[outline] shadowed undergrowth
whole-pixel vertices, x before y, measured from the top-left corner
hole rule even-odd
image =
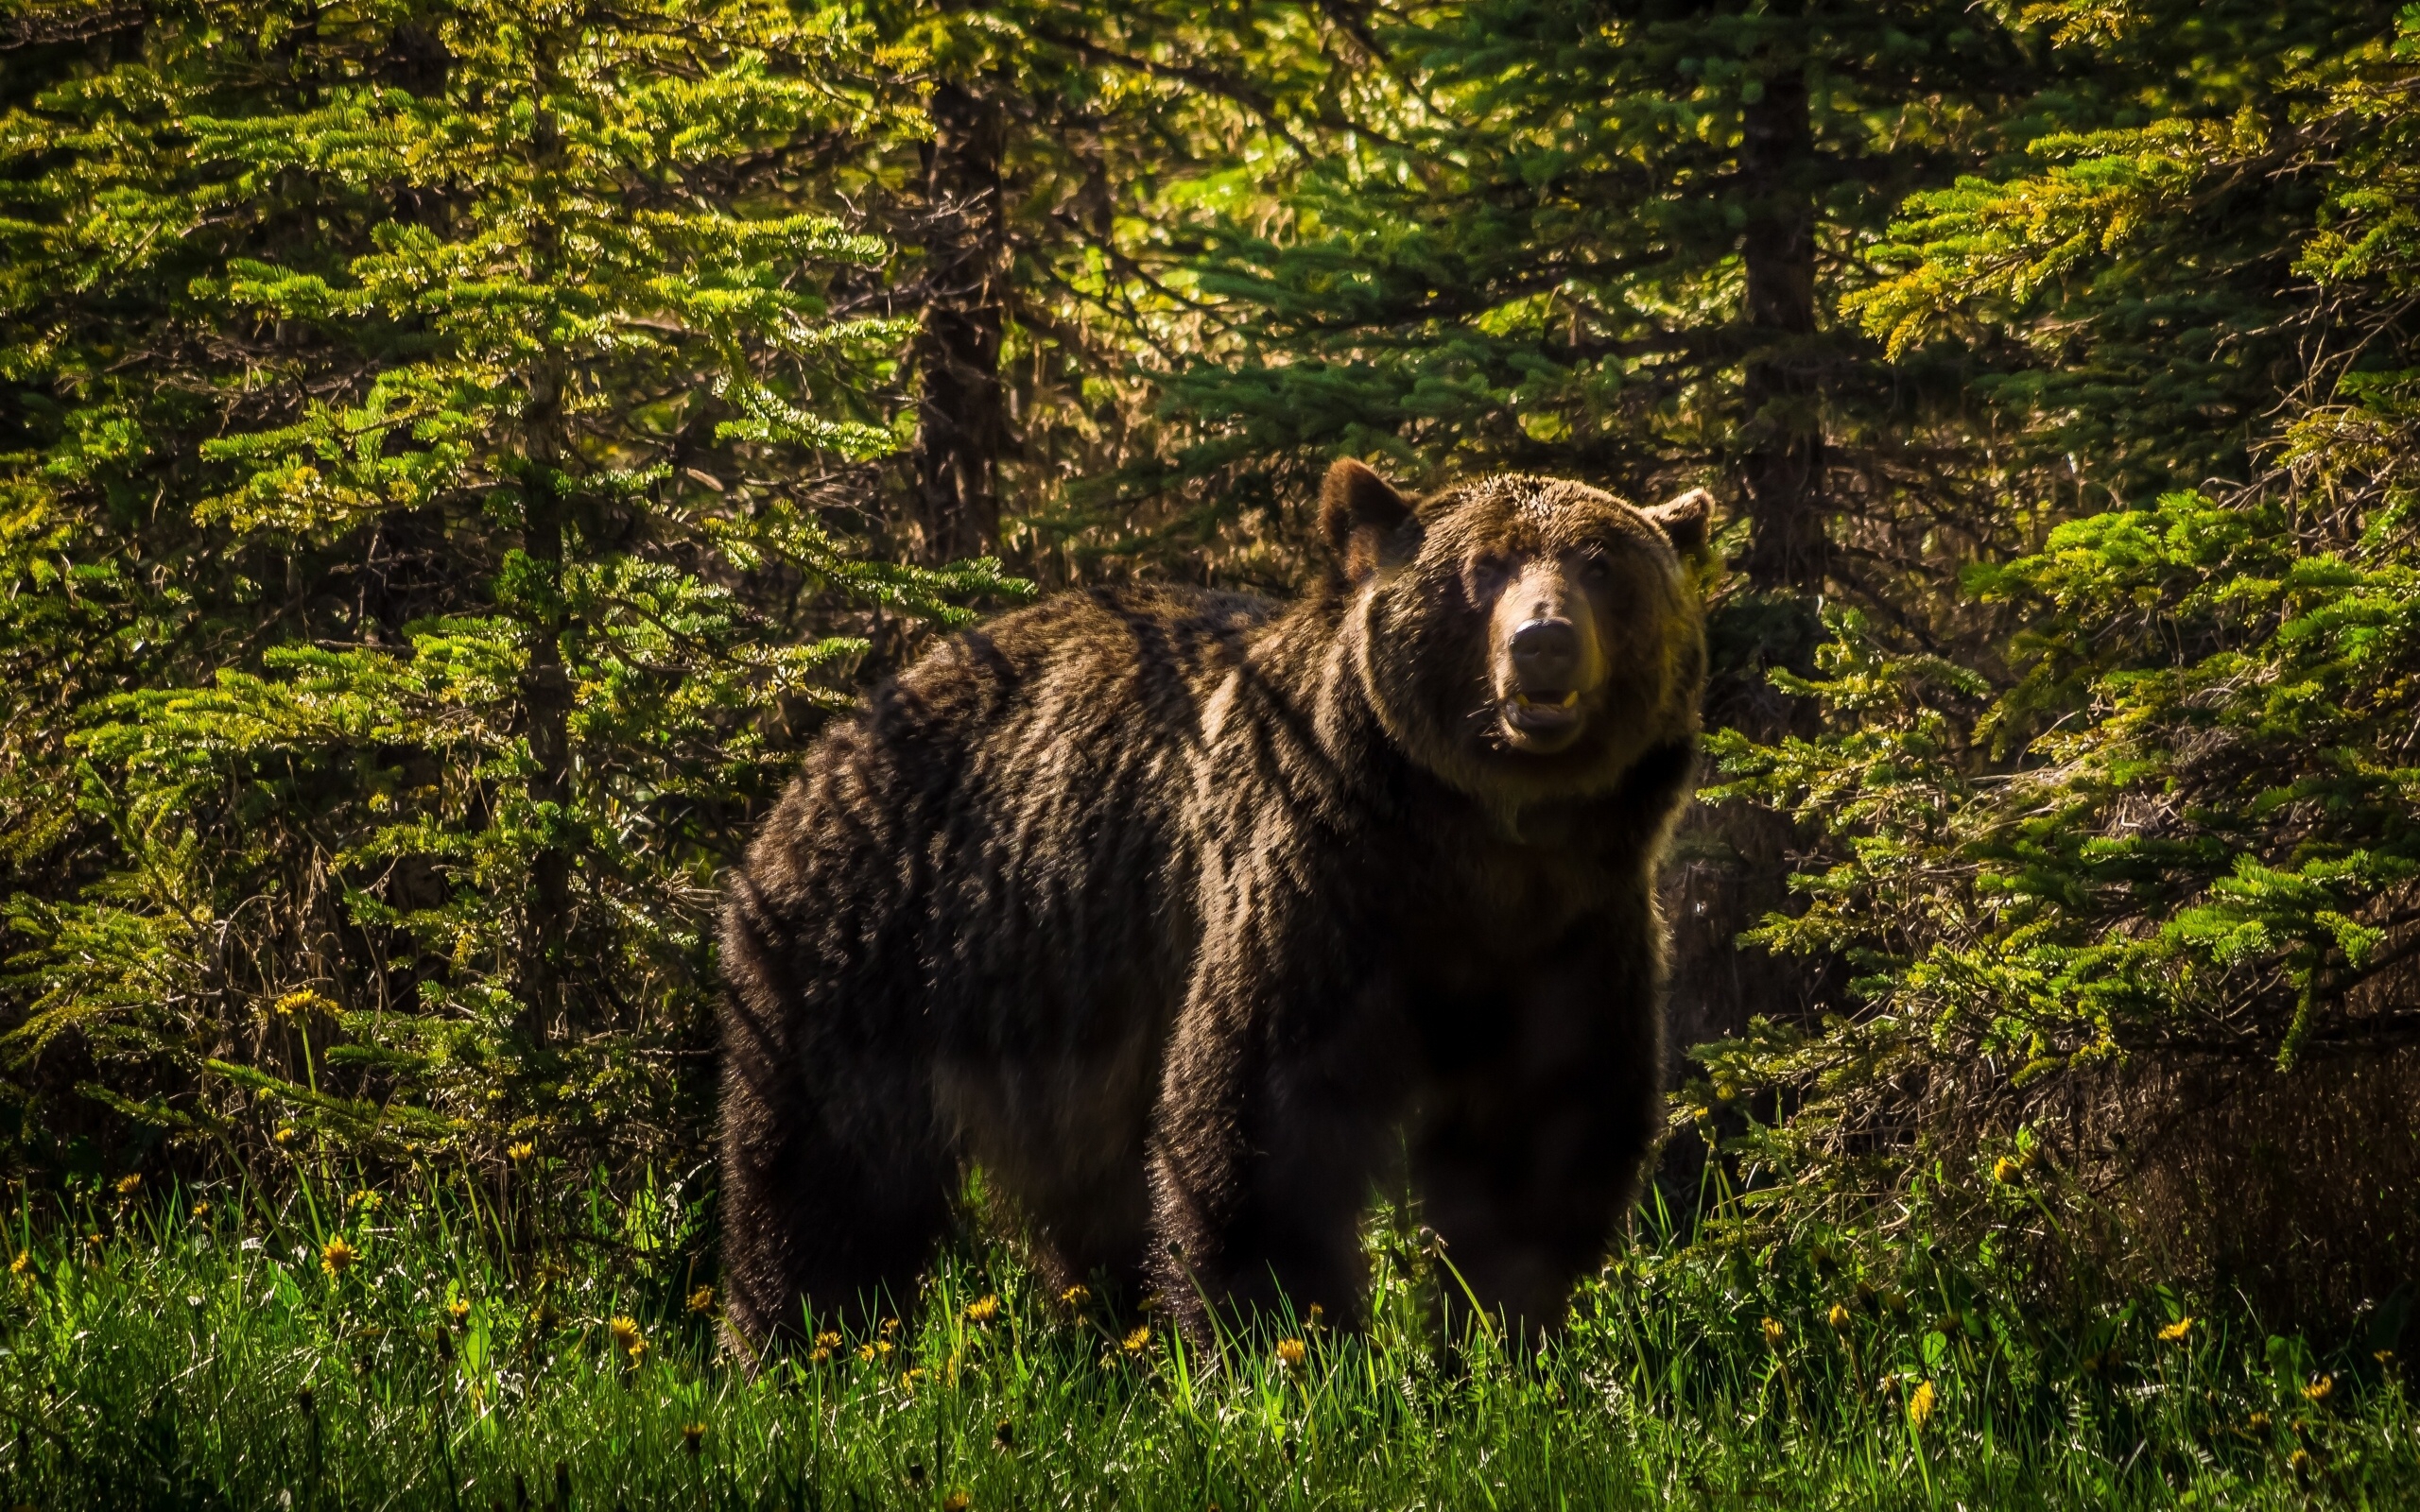
[[[1836,1233],[1762,1248],[1653,1238],[1633,1246],[1583,1291],[1569,1333],[1543,1352],[1471,1329],[1442,1350],[1417,1298],[1453,1286],[1451,1268],[1411,1232],[1381,1231],[1377,1315],[1363,1334],[1284,1317],[1236,1332],[1214,1366],[1152,1323],[1083,1296],[1049,1297],[1002,1251],[961,1252],[942,1264],[905,1319],[748,1370],[720,1355],[694,1206],[673,1186],[615,1202],[593,1186],[543,1206],[467,1180],[430,1179],[410,1193],[353,1194],[315,1181],[275,1210],[229,1191],[169,1197],[95,1188],[43,1217],[20,1211],[0,1357],[0,1501],[43,1507],[1216,1507],[2390,1505],[2420,1483],[2420,1438],[2394,1361],[2349,1342],[2333,1355],[2201,1315],[2159,1295],[2052,1328],[2023,1318],[1993,1285],[1990,1259]]]

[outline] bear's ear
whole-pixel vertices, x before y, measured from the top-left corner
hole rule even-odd
[[[1712,495],[1702,488],[1692,490],[1664,504],[1644,508],[1641,512],[1661,528],[1675,550],[1685,556],[1703,551],[1707,544],[1712,510]]]
[[[1349,581],[1358,583],[1374,573],[1379,563],[1381,541],[1410,515],[1411,507],[1395,490],[1361,462],[1348,458],[1336,461],[1326,472],[1322,489],[1320,521],[1322,534]]]

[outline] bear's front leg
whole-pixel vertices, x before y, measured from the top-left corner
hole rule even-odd
[[[1471,1302],[1531,1336],[1561,1328],[1575,1281],[1599,1263],[1634,1201],[1660,1126],[1662,1067],[1661,1008],[1651,936],[1611,928],[1601,936],[1534,961],[1486,1000],[1468,1003],[1456,1015],[1481,1032],[1431,1038],[1426,1108],[1411,1139],[1412,1176],[1426,1221],[1442,1240],[1454,1274],[1441,1280],[1441,1301],[1449,1316]],[[1626,937],[1639,946],[1627,954],[1608,945]]]
[[[1286,1302],[1301,1317],[1314,1305],[1340,1323],[1359,1315],[1367,1280],[1359,1226],[1390,1142],[1406,1064],[1404,1037],[1386,983],[1366,976],[1356,986],[1340,939],[1283,948],[1246,930],[1206,947],[1166,1064],[1153,1143],[1154,1269],[1164,1298],[1196,1344],[1209,1343],[1213,1311],[1233,1319]]]

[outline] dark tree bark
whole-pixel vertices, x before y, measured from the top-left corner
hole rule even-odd
[[[1803,58],[1796,36],[1786,36],[1768,51],[1759,97],[1745,107],[1740,168],[1749,199],[1742,241],[1747,340],[1740,480],[1750,524],[1749,545],[1738,565],[1749,588],[1767,593],[1808,595],[1823,591],[1829,563],[1820,376],[1816,362],[1815,149]],[[1773,913],[1796,910],[1786,882],[1805,840],[1788,816],[1751,803],[1692,804],[1680,821],[1662,878],[1661,902],[1671,934],[1668,1013],[1671,1083],[1690,1074],[1685,1052],[1698,1044],[1744,1033],[1753,1016],[1804,1022],[1829,990],[1830,968],[1739,945],[1737,937]],[[1802,672],[1814,639],[1810,613],[1804,629],[1762,643],[1745,664],[1728,668],[1709,696],[1709,718],[1766,741],[1789,733],[1806,712],[1764,682],[1764,667],[1783,663]],[[1669,1144],[1658,1178],[1677,1211],[1692,1211],[1706,1151],[1702,1140],[1685,1133]],[[1717,1127],[1736,1133],[1736,1110],[1721,1109]],[[1775,612],[1774,628],[1800,623],[1802,616]]]
[[[927,107],[935,135],[925,146],[925,261],[922,327],[913,353],[921,381],[912,467],[918,552],[930,564],[992,552],[998,541],[997,466],[1009,441],[999,369],[1007,268],[1001,168],[1006,122],[998,105],[966,84],[945,81],[936,87]]]
[[[1783,44],[1788,53],[1760,80],[1762,95],[1745,108],[1741,170],[1750,199],[1741,248],[1746,287],[1743,312],[1751,344],[1744,378],[1747,451],[1741,471],[1752,533],[1742,567],[1753,588],[1821,591],[1827,564],[1826,523],[1822,498],[1824,459],[1818,376],[1813,363],[1816,285],[1812,125],[1804,67],[1793,38]]]
[[[522,681],[524,732],[534,766],[528,795],[535,803],[565,806],[570,799],[568,729],[572,687],[561,653],[564,518],[561,471],[564,458],[563,370],[550,353],[531,369],[524,415],[522,550],[537,580],[528,589],[544,596],[525,614],[524,640],[527,657]],[[542,1045],[564,1010],[561,965],[571,922],[570,889],[571,857],[560,844],[545,844],[534,851],[516,968],[517,1033],[528,1045]],[[530,253],[542,277],[553,275],[562,258],[552,172],[544,175]],[[542,111],[530,148],[541,169],[554,169],[562,148],[549,113]],[[552,47],[541,46],[538,56],[538,93],[543,99],[559,87]]]
[[[560,651],[561,616],[553,601],[562,580],[563,543],[562,501],[557,485],[559,393],[551,372],[543,370],[530,387],[528,475],[522,490],[525,516],[521,546],[548,602],[528,616],[524,627],[527,659],[522,680],[524,730],[534,769],[528,783],[532,801],[561,806],[569,803],[568,714],[571,703],[570,679]],[[522,1005],[516,1029],[532,1045],[542,1044],[562,1011],[560,960],[570,923],[570,856],[561,845],[548,844],[534,850],[517,966],[516,994]]]

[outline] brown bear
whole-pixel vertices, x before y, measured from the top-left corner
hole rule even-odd
[[[1575,481],[1491,475],[1410,505],[1364,465],[1339,461],[1324,479],[1320,523],[1335,561],[1324,582],[1295,604],[1170,586],[1100,589],[1056,597],[942,643],[818,743],[734,878],[725,913],[721,1179],[730,1316],[752,1339],[911,1297],[971,1160],[1015,1208],[1054,1280],[1150,1272],[1197,1337],[1211,1307],[1290,1300],[1353,1317],[1365,1283],[1358,1224],[1381,1177],[1405,1177],[1476,1299],[1534,1328],[1552,1328],[1626,1215],[1659,1125],[1661,936],[1652,876],[1669,822],[1690,789],[1706,651],[1690,555],[1704,544],[1703,494],[1645,510]]]

